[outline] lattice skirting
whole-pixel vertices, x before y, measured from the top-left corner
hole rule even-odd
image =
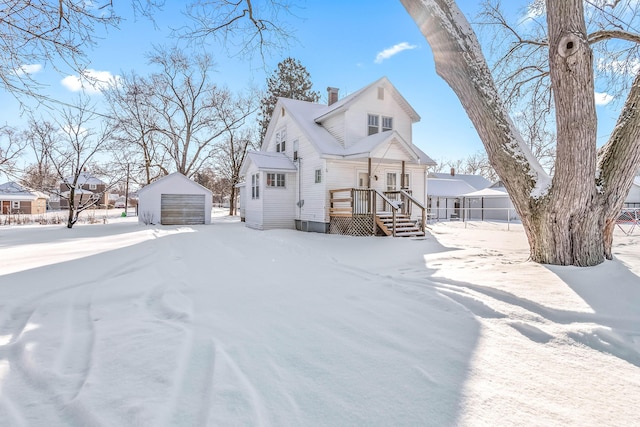
[[[336,234],[358,236],[369,236],[373,234],[373,220],[371,215],[357,215],[350,217],[330,217],[329,234]]]

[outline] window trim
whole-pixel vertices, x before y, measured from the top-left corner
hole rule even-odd
[[[314,183],[319,184],[317,183],[322,183],[322,168],[317,168],[319,169],[315,169],[314,176]]]
[[[20,209],[20,201],[18,200],[14,200],[13,202],[12,200],[11,208],[12,210],[16,209]]]
[[[286,188],[286,178],[285,173],[267,173],[266,182],[266,186],[270,188]]]

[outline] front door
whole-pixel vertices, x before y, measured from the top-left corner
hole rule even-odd
[[[357,186],[360,188],[369,188],[370,186],[368,182],[369,180],[368,173],[366,172],[358,172],[358,181]]]
[[[10,212],[10,201],[2,201],[2,205],[1,212],[3,214],[9,214]]]

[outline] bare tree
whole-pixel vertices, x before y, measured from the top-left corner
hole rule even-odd
[[[30,156],[35,160],[26,167],[22,175],[21,183],[26,186],[36,190],[49,193],[55,191],[58,183],[57,176],[50,162],[50,154],[52,147],[59,143],[60,135],[57,128],[52,122],[44,120],[36,120],[34,117],[30,118],[26,129],[20,134],[26,146],[30,148]]]
[[[148,81],[152,85],[151,94],[144,108],[150,109],[150,116],[153,121],[151,130],[155,135],[155,140],[163,149],[173,168],[184,175],[190,177],[212,158],[214,144],[219,138],[242,127],[247,117],[256,111],[256,107],[251,97],[234,96],[227,88],[220,88],[211,82],[212,58],[206,54],[189,56],[182,51],[175,48],[168,50],[157,50],[150,58],[152,63],[159,66],[161,71],[151,76]]]
[[[508,191],[521,218],[529,241],[531,258],[540,263],[584,266],[595,265],[612,256],[611,249],[616,218],[632,183],[635,172],[640,166],[640,109],[636,108],[640,100],[640,73],[636,73],[618,122],[608,142],[600,150],[596,150],[596,118],[594,98],[594,68],[592,44],[613,39],[635,40],[635,35],[628,31],[608,27],[595,33],[587,32],[583,0],[546,0],[545,5],[549,74],[554,103],[557,141],[554,174],[551,178],[533,155],[510,117],[484,57],[475,33],[455,3],[449,0],[401,0],[432,48],[437,72],[452,87],[477,130],[492,164]],[[614,2],[609,6],[613,14],[620,2]]]
[[[7,125],[3,126],[0,126],[0,172],[7,174],[15,173],[16,163],[22,153],[25,146],[24,140],[19,136],[17,130]]]
[[[51,162],[61,183],[60,197],[68,200],[68,214],[67,227],[72,228],[78,220],[80,213],[99,204],[110,187],[110,183],[102,190],[90,192],[86,189],[87,182],[90,177],[88,173],[91,169],[95,169],[95,164],[98,155],[107,151],[110,141],[110,136],[106,126],[96,130],[92,127],[103,123],[95,123],[96,116],[88,100],[80,99],[76,106],[63,109],[56,121],[61,137],[50,148],[48,155]]]
[[[110,124],[114,141],[113,151],[114,163],[123,170],[128,169],[132,182],[142,185],[148,184],[160,177],[168,174],[167,154],[161,147],[157,140],[159,135],[154,128],[157,117],[152,107],[154,92],[154,87],[150,80],[132,73],[122,75],[118,82],[109,86],[103,93],[110,109]]]
[[[215,163],[217,172],[224,180],[227,184],[230,203],[229,208],[229,215],[235,215],[237,210],[236,199],[237,190],[236,186],[240,181],[240,169],[249,150],[257,148],[259,144],[258,135],[258,130],[245,128],[238,130],[230,129],[227,133],[226,140],[216,145],[215,158]]]
[[[195,0],[186,7],[186,14],[191,20],[191,24],[177,30],[177,36],[194,41],[204,42],[211,38],[222,44],[230,55],[252,56],[257,53],[263,62],[267,54],[284,50],[293,35],[293,29],[286,26],[283,14],[292,14],[295,3],[287,0],[270,0],[257,2],[253,0]]]

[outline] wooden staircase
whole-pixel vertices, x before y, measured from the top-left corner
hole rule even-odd
[[[404,237],[421,237],[426,236],[424,232],[418,225],[416,220],[412,220],[408,214],[396,213],[396,223],[395,232],[394,234],[393,215],[391,212],[378,212],[376,215],[376,223],[378,227],[385,235],[389,236]]]

